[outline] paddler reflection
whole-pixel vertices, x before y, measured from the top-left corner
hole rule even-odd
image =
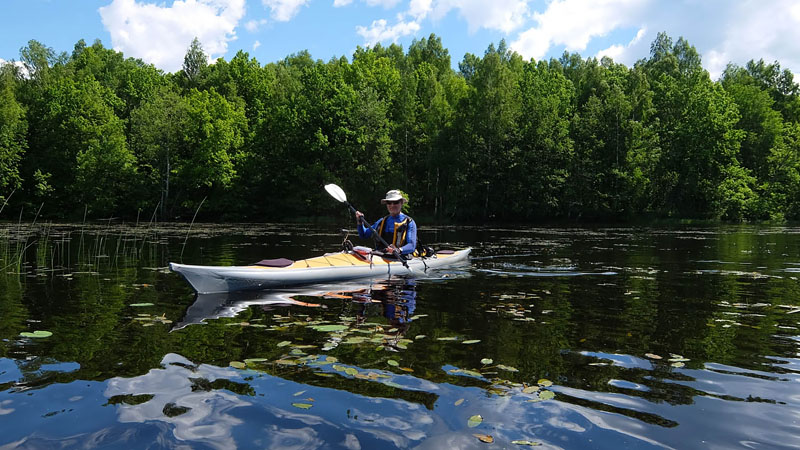
[[[398,278],[385,280],[374,284],[367,288],[350,291],[329,292],[326,297],[335,297],[350,301],[351,305],[355,305],[355,325],[364,325],[368,319],[380,313],[392,327],[386,334],[384,344],[385,350],[396,351],[404,347],[400,341],[408,331],[412,317],[416,308],[416,281],[409,279]]]

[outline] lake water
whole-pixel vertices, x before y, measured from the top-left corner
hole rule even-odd
[[[657,228],[425,228],[420,239],[441,248],[474,247],[470,264],[412,278],[393,278],[291,290],[196,297],[186,282],[166,269],[168,261],[215,265],[246,264],[266,258],[304,258],[339,249],[343,238],[336,226],[274,225],[217,226],[14,225],[0,229],[0,448],[278,448],[282,449],[495,448],[800,448],[800,229],[771,227]]]

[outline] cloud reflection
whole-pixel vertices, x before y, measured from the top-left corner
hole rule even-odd
[[[120,405],[117,410],[119,422],[143,423],[150,421],[159,421],[172,425],[174,438],[180,441],[198,442],[213,448],[223,449],[236,447],[232,434],[232,429],[243,422],[228,412],[237,407],[251,405],[238,396],[221,390],[193,390],[192,378],[202,378],[212,381],[219,378],[229,378],[237,375],[233,370],[202,364],[195,367],[192,362],[178,355],[166,354],[162,361],[162,368],[153,369],[144,375],[132,378],[117,377],[109,380],[105,395],[110,398],[114,396],[148,394],[154,395],[153,399],[138,405]],[[186,409],[184,413],[180,413],[171,417],[165,413],[170,404]]]

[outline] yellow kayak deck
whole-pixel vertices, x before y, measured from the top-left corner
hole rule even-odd
[[[397,260],[384,258],[377,256],[362,256],[350,253],[330,253],[321,256],[295,261],[290,265],[282,267],[274,267],[258,265],[251,265],[246,267],[255,269],[276,270],[305,269],[319,267],[360,266],[381,263],[396,263],[401,264]],[[452,257],[454,253],[436,253],[436,259],[444,259],[448,257]]]

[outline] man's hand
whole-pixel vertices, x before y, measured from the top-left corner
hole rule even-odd
[[[363,222],[364,220],[364,215],[362,212],[358,211],[355,212],[356,219],[359,224]]]
[[[393,254],[397,250],[399,254],[399,249],[394,246],[395,245],[390,244],[385,250],[385,253]]]

